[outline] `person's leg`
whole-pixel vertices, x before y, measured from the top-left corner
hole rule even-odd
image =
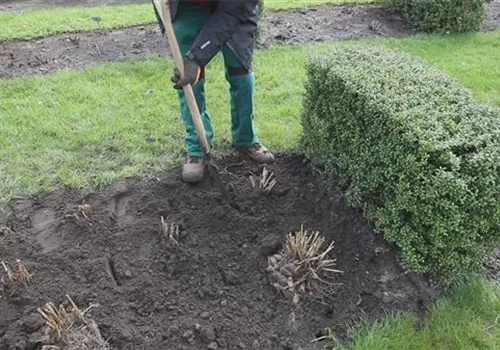
[[[208,8],[203,6],[188,4],[182,1],[179,4],[177,15],[173,25],[177,40],[182,54],[186,54],[203,26],[210,17],[210,12]],[[180,89],[178,92],[181,113],[187,134],[185,140],[185,144],[188,156],[196,156],[200,157],[204,155],[203,149],[201,148],[184,92]],[[209,113],[206,107],[204,86],[205,80],[203,72],[198,83],[193,86],[193,90],[198,106],[207,134],[210,144],[213,138],[213,130],[210,119]]]
[[[191,115],[184,92],[179,89],[178,94],[181,114],[186,130],[186,136],[184,140],[187,153],[187,158],[183,170],[183,180],[192,183],[201,181],[204,175],[204,171],[205,167],[203,159],[198,159],[204,156],[204,151],[201,146],[199,140]],[[173,25],[177,40],[182,54],[187,53],[199,32],[210,16],[209,8],[202,6],[190,4],[180,1],[177,15]],[[206,132],[209,143],[212,143],[214,133],[210,119],[210,116],[206,106],[204,85],[205,79],[203,71],[199,81],[193,86],[193,90]]]
[[[274,160],[273,156],[264,146],[260,145],[256,132],[254,122],[254,111],[255,77],[253,71],[244,67],[239,59],[227,45],[222,49],[225,65],[225,76],[230,85],[230,95],[232,131],[233,142],[236,147],[242,150],[254,160],[260,162],[270,162]]]
[[[241,63],[239,59],[227,45],[222,50],[225,66],[225,76],[230,85],[230,101],[232,129],[231,127],[233,141],[236,146],[243,147],[248,147],[258,142],[258,139],[255,131],[254,122],[254,84],[255,78],[253,72],[245,68]]]

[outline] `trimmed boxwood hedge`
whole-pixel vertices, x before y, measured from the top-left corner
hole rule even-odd
[[[381,0],[382,2],[387,3],[402,12],[410,23],[417,28],[427,32],[466,32],[477,31],[481,29],[486,13],[486,4],[493,0]]]
[[[349,204],[363,209],[368,218],[373,220],[389,241],[393,242],[401,249],[404,265],[411,271],[430,273],[444,282],[450,282],[460,278],[479,267],[488,248],[500,242],[500,111],[491,106],[475,102],[470,92],[444,74],[409,55],[378,46],[357,45],[345,48],[332,48],[327,54],[311,56],[308,61],[304,103],[301,120],[303,129],[302,144],[306,153],[316,165],[320,165],[344,187]]]

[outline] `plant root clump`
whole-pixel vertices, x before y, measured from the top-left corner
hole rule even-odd
[[[95,321],[84,315],[95,305],[92,305],[83,312],[78,308],[71,298],[67,296],[71,306],[68,311],[62,304],[58,308],[51,302],[47,303],[42,309],[38,309],[39,314],[42,316],[46,323],[46,339],[44,342],[52,345],[45,345],[41,350],[109,350],[108,344],[103,338]]]
[[[3,268],[3,272],[4,273],[0,272],[0,291],[2,291],[6,288],[10,287],[21,286],[19,285],[27,286],[30,281],[32,276],[29,272],[26,267],[21,260],[17,259],[16,262],[16,268],[14,272],[3,260],[1,264]]]
[[[293,233],[289,233],[283,248],[279,253],[269,257],[267,270],[269,274],[271,285],[277,289],[282,295],[291,300],[296,304],[300,301],[309,297],[315,298],[326,295],[334,284],[331,282],[333,275],[343,273],[333,267],[337,264],[335,259],[330,258],[330,254],[334,247],[333,241],[326,249],[322,249],[325,239],[318,231],[310,232],[306,231],[302,226],[300,231]]]
[[[174,223],[168,223],[166,219],[162,216],[161,217],[161,221],[162,231],[165,238],[174,248],[178,248],[179,247],[180,235],[180,227],[178,224]]]
[[[265,194],[269,194],[273,189],[277,183],[277,180],[275,174],[264,167],[261,174],[258,177],[258,182],[256,181],[256,177],[254,176],[250,176],[249,179],[251,185],[253,189],[257,189],[263,193]]]

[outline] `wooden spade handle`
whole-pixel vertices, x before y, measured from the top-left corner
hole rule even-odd
[[[159,2],[160,11],[158,11],[161,15],[164,26],[167,39],[172,52],[175,64],[182,77],[184,74],[184,69],[183,58],[175,35],[171,19],[171,15],[169,3],[169,0],[154,0],[155,7]],[[194,124],[202,147],[207,155],[210,153],[210,147],[207,138],[206,133],[196,101],[193,91],[192,86],[190,84],[183,86],[183,89]]]

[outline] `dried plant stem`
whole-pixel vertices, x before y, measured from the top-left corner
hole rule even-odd
[[[273,172],[271,172],[266,168],[265,167],[259,177],[258,188],[261,191],[265,193],[270,193],[277,183],[277,180]],[[249,180],[252,188],[254,189],[257,188],[257,183],[255,179],[256,176],[249,176]]]
[[[17,259],[16,261],[17,267],[15,274],[6,263],[2,261],[1,263],[4,269],[8,281],[14,284],[21,284],[26,285],[30,282],[31,276],[31,275],[24,264],[23,264],[21,260]]]
[[[166,240],[172,242],[173,247],[178,247],[179,245],[179,240],[180,236],[179,231],[179,225],[173,223],[169,225],[163,216],[161,216],[161,223],[163,232],[166,239]]]
[[[22,260],[17,259],[16,261],[17,265],[17,274],[16,278],[18,282],[23,284],[26,285],[30,282],[31,276],[24,264],[20,261]]]
[[[7,276],[7,278],[9,281],[14,283],[15,281],[15,277],[10,268],[2,261],[1,263]]]
[[[83,344],[88,341],[95,341],[96,339],[89,338],[88,335],[83,333],[83,331],[88,322],[84,317],[85,313],[95,305],[92,305],[83,312],[80,310],[70,296],[66,295],[71,307],[69,312],[61,304],[58,308],[53,302],[46,303],[44,307],[37,310],[45,321],[51,335],[51,339],[56,343],[68,346],[76,343]],[[59,349],[59,347],[55,345],[48,345],[43,347],[46,349]],[[93,330],[96,331],[97,327],[93,327]],[[82,327],[75,329],[77,325]],[[83,348],[87,349],[87,347],[78,347]],[[99,345],[104,345],[99,343]]]
[[[267,168],[264,168],[260,179],[260,188],[266,193],[268,193],[273,189],[277,182],[274,173],[270,172]]]

